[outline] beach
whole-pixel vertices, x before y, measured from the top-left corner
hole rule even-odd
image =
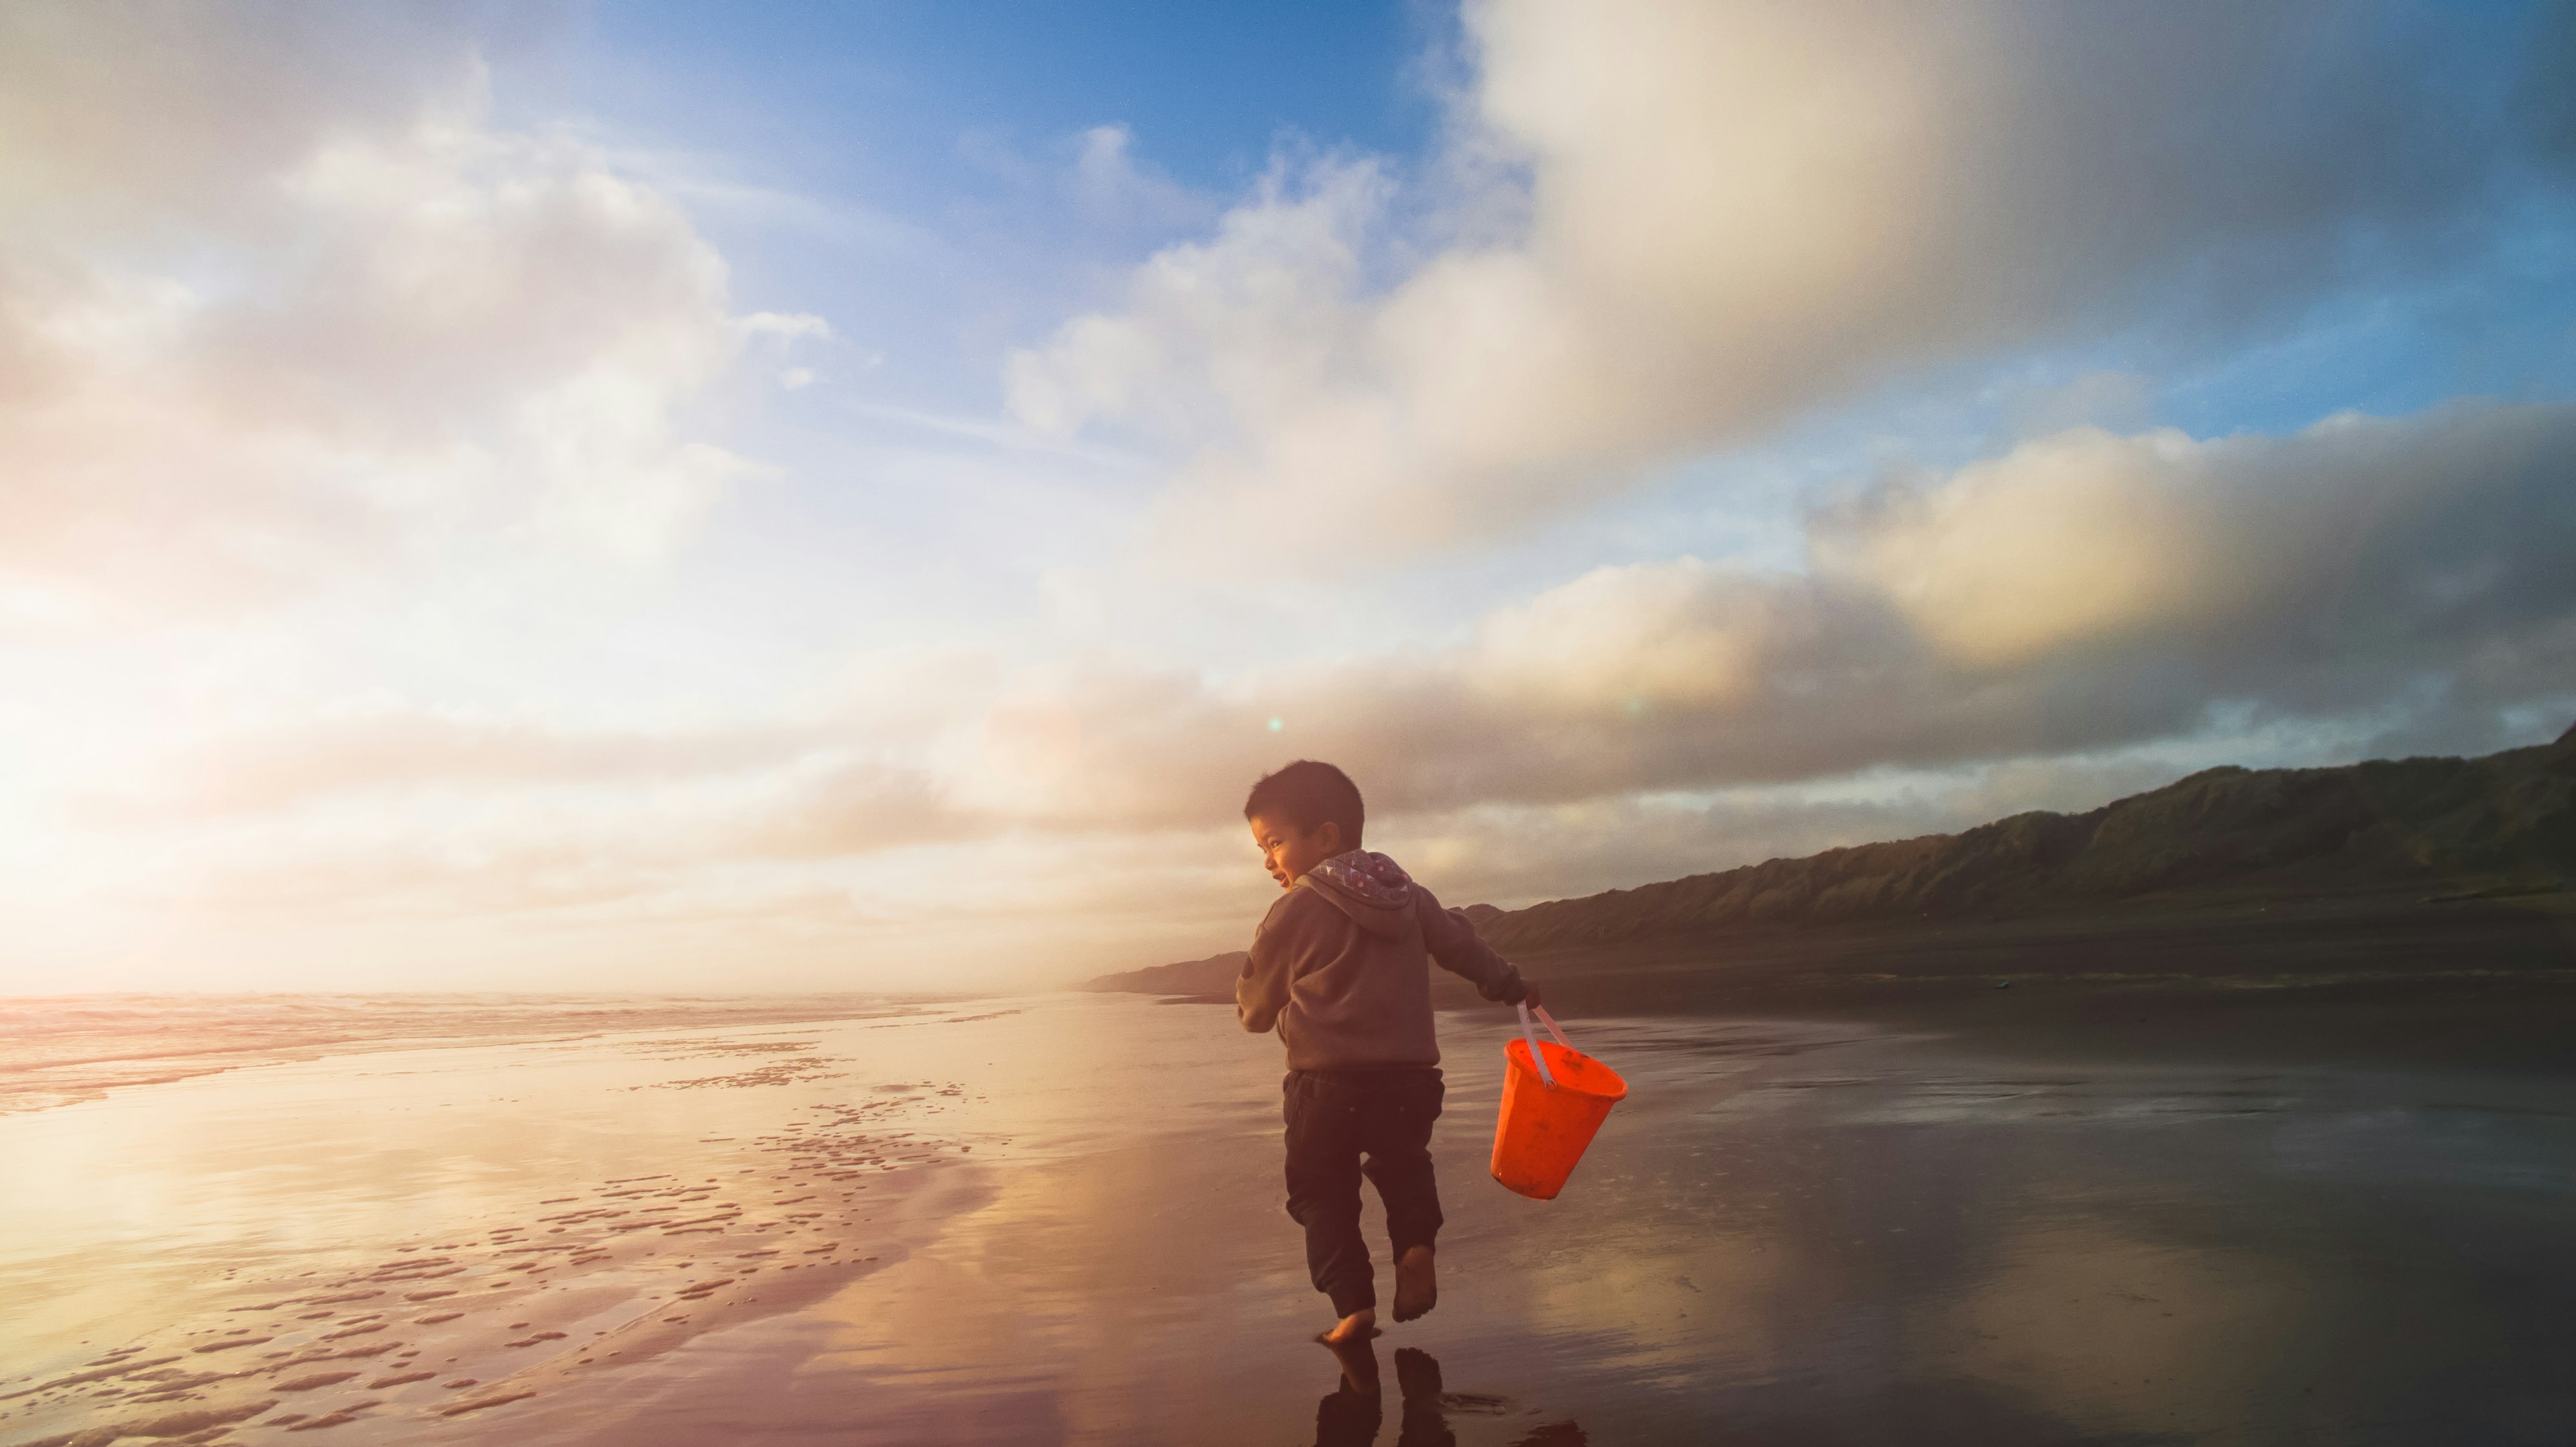
[[[1328,1320],[1281,1205],[1277,1042],[1239,1033],[1228,1010],[1135,996],[1050,994],[977,1001],[237,1001],[248,1049],[225,1053],[223,1008],[202,1007],[182,1052],[155,1062],[144,1016],[89,1001],[82,1046],[0,1085],[0,1443],[205,1442],[1433,1442],[2554,1442],[2576,1431],[2576,1072],[2209,1058],[2064,1060],[1923,1022],[1621,1014],[1565,1022],[1633,1088],[1558,1201],[1522,1200],[1485,1177],[1508,1011],[1444,1012],[1448,1105],[1434,1144],[1446,1211],[1440,1308],[1343,1360],[1309,1339]],[[65,1002],[13,1003],[14,1062],[62,1032]]]

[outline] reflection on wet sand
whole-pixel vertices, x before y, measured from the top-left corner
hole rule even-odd
[[[1434,1149],[1447,1213],[1440,1309],[1336,1358],[1310,1340],[1330,1320],[1281,1211],[1277,1058],[1219,1012],[1092,996],[906,1015],[387,1052],[245,1069],[0,1119],[1,1320],[0,1447],[129,1436],[226,1444],[313,1441],[673,1446],[756,1437],[773,1444],[1340,1441],[1530,1444],[1724,1439],[1923,1443],[2560,1441],[2576,1436],[2566,1297],[2576,1282],[2576,1082],[2550,1077],[2002,1061],[1931,1039],[1796,1022],[1592,1021],[1585,1036],[1635,1089],[1557,1202],[1524,1201],[1484,1178],[1503,1024],[1479,1015],[1444,1019],[1451,1101]]]
[[[963,1159],[963,1147],[923,1132],[964,1093],[942,1081],[880,1084],[858,1099],[787,1100],[771,1087],[841,1075],[816,1062],[817,1039],[730,1038],[701,1032],[678,1038],[614,1039],[337,1059],[283,1069],[303,1090],[248,1070],[9,1121],[11,1158],[34,1169],[0,1194],[0,1284],[20,1304],[0,1328],[0,1441],[101,1443],[120,1437],[241,1440],[241,1435],[347,1429],[344,1439],[474,1417],[661,1357],[700,1335],[795,1310],[874,1270],[922,1171]],[[689,1112],[646,1112],[662,1129],[635,1130],[606,1163],[667,1168],[580,1182],[554,1145],[629,1112],[606,1102],[638,1090],[715,1087],[729,1093]],[[405,1115],[430,1117],[394,1155],[405,1169],[384,1174],[335,1168]],[[557,1118],[534,1122],[492,1087],[519,1071],[543,1082]],[[712,1058],[785,1056],[798,1068],[708,1079],[679,1073]],[[115,1141],[152,1144],[80,1181],[81,1156]],[[409,1240],[377,1238],[385,1216],[428,1228]],[[67,1344],[93,1348],[102,1336],[123,1345],[67,1360]],[[131,1213],[135,1203],[163,1192],[166,1210]],[[281,1217],[301,1239],[286,1247],[273,1238]],[[247,1183],[262,1174],[294,1183],[283,1191]]]
[[[1399,1393],[1399,1427],[1395,1447],[1457,1447],[1459,1438],[1451,1423],[1452,1414],[1487,1418],[1508,1410],[1504,1398],[1446,1392],[1438,1359],[1418,1347],[1401,1347],[1392,1353]],[[1384,1422],[1383,1386],[1375,1340],[1366,1336],[1325,1345],[1335,1358],[1339,1375],[1334,1387],[1316,1406],[1315,1447],[1364,1447],[1375,1442]],[[1557,1421],[1535,1427],[1516,1439],[1512,1447],[1583,1447],[1589,1440],[1574,1421]]]

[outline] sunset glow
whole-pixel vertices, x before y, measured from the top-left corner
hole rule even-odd
[[[2213,763],[2306,764],[2541,742],[2576,718],[2576,160],[2562,21],[2505,6],[2445,17],[2157,6],[1966,10],[1486,0],[1330,27],[1128,13],[1071,30],[839,7],[773,10],[715,37],[691,7],[10,4],[0,24],[0,990],[873,989],[1037,984],[1239,947],[1275,888],[1242,838],[1244,788],[1291,757],[1336,760],[1368,793],[1370,836],[1454,903],[1522,904],[2045,808],[2084,808]]]

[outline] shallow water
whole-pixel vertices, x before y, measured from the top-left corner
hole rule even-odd
[[[1523,1201],[1484,1177],[1507,1013],[1443,1016],[1450,1104],[1436,1143],[1446,1209],[1440,1309],[1342,1361],[1305,1338],[1328,1319],[1280,1203],[1276,1041],[1240,1035],[1226,1010],[1060,994],[944,1007],[811,1002],[794,1021],[773,1002],[648,1002],[551,1018],[534,1005],[431,1033],[341,1000],[324,1031],[272,1000],[235,1068],[174,1080],[107,1021],[77,1055],[104,1083],[0,1123],[0,1447],[120,1426],[193,1442],[1137,1442],[2559,1442],[2576,1426],[2576,1080],[2013,1061],[1855,1025],[1663,1019],[1573,1023],[1635,1087],[1559,1201]],[[220,1009],[192,1021],[188,1060],[227,1038]]]

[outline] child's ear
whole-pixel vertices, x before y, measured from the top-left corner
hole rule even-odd
[[[1317,826],[1316,837],[1327,858],[1345,852],[1347,846],[1342,839],[1338,821],[1328,820]]]

